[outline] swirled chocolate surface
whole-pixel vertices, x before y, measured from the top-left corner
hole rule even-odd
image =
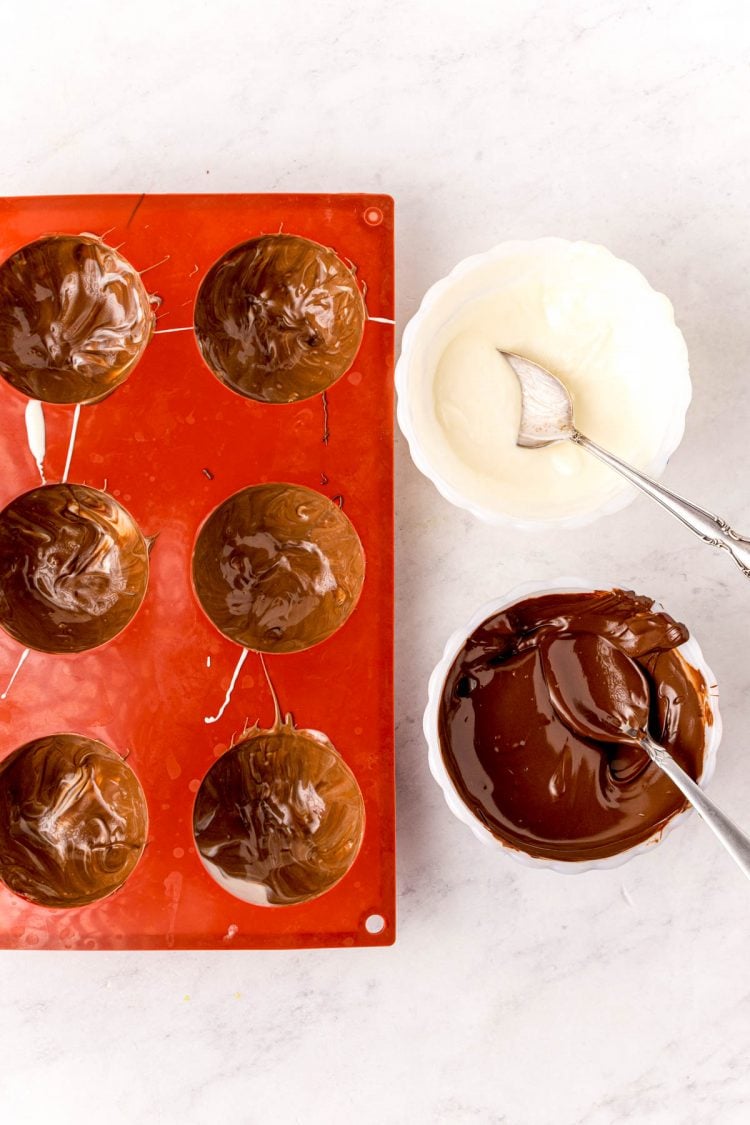
[[[364,577],[364,556],[359,538],[347,516],[330,499],[311,489],[297,485],[272,483],[249,487],[228,498],[208,518],[199,532],[193,556],[193,580],[198,599],[209,618],[225,636],[247,648],[270,653],[296,652],[323,641],[344,623],[359,599]]]
[[[133,871],[143,851],[147,832],[147,809],[142,789],[132,769],[116,753],[100,742],[77,734],[57,734],[34,740],[15,751],[0,766],[0,879],[15,893],[46,907],[71,907],[89,904],[117,890]]]
[[[365,321],[364,303],[352,272],[331,249],[300,237],[282,234],[257,237],[228,251],[209,271],[199,290],[195,308],[195,330],[199,347],[208,366],[223,383],[242,395],[267,403],[290,403],[324,391],[349,369],[359,349]]]
[[[259,905],[288,905],[304,902],[329,890],[344,876],[357,855],[364,830],[364,803],[354,775],[327,739],[316,732],[295,729],[289,721],[282,727],[269,731],[256,730],[217,760],[207,773],[198,792],[194,809],[194,833],[198,850],[208,870],[218,883],[237,897]]]
[[[52,653],[71,653],[93,648],[113,638],[129,623],[143,601],[148,581],[148,545],[133,518],[111,495],[88,486],[70,483],[41,486],[14,499],[0,514],[0,625],[24,646]]]
[[[128,377],[148,344],[154,328],[154,316],[145,287],[133,266],[118,252],[91,236],[55,235],[39,239],[16,252],[0,266],[0,373],[4,379],[29,397],[52,403],[90,403],[110,393]]]
[[[530,855],[572,861],[612,856],[650,838],[686,805],[683,796],[626,732],[646,728],[695,779],[702,770],[706,724],[712,720],[703,676],[687,664],[677,648],[688,638],[688,629],[654,607],[652,600],[621,590],[542,595],[518,603],[486,620],[467,640],[445,680],[439,712],[439,735],[445,766],[462,800],[495,836]]]

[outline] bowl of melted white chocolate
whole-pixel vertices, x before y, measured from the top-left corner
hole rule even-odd
[[[578,526],[623,507],[637,494],[631,485],[569,441],[538,449],[523,449],[516,444],[521,408],[520,386],[502,351],[523,355],[558,375],[572,396],[577,425],[591,438],[651,476],[659,476],[681,440],[691,393],[686,346],[668,299],[653,289],[638,270],[599,245],[553,238],[507,242],[464,261],[429,290],[405,331],[396,375],[399,422],[417,466],[448,500],[493,524]]]

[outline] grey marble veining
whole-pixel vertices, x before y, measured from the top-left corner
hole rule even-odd
[[[450,814],[428,774],[420,724],[428,675],[447,636],[483,601],[522,580],[572,573],[654,594],[694,630],[719,680],[725,733],[712,793],[739,820],[750,826],[750,586],[726,558],[716,557],[644,499],[586,532],[526,535],[489,529],[449,506],[413,468],[402,440],[396,447],[398,512],[397,681],[400,933],[394,950],[307,953],[0,955],[0,1117],[7,1122],[241,1122],[487,1125],[744,1125],[750,1116],[749,888],[695,817],[652,853],[619,870],[575,878],[521,869],[482,848]],[[749,450],[750,414],[750,180],[750,8],[740,0],[521,2],[430,0],[311,4],[133,0],[124,8],[39,1],[5,10],[0,91],[0,191],[6,195],[87,191],[385,190],[397,197],[399,332],[425,289],[459,259],[505,238],[555,234],[604,242],[671,297],[690,350],[695,393],[684,441],[664,479],[750,530]]]

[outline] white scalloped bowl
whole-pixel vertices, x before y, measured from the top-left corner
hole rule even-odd
[[[440,746],[438,718],[443,687],[453,662],[474,630],[491,616],[530,596],[608,588],[597,586],[578,578],[563,577],[551,583],[529,582],[516,586],[506,594],[487,603],[477,610],[465,627],[454,632],[446,643],[443,655],[430,676],[427,707],[424,713],[423,728],[429,751],[428,759],[430,771],[440,787],[450,810],[484,845],[494,848],[524,866],[570,874],[616,868],[633,858],[651,850],[694,811],[689,807],[675,815],[648,839],[613,856],[574,861],[554,860],[530,855],[491,833],[462,800],[446,768]],[[702,675],[708,689],[708,699],[713,721],[706,725],[706,740],[702,770],[698,781],[704,787],[713,775],[722,732],[716,681],[695,638],[691,636],[678,650],[688,664]],[[660,603],[654,602],[656,609],[663,609]]]
[[[436,343],[448,334],[452,322],[464,308],[500,289],[498,279],[521,254],[531,259],[579,251],[611,269],[612,277],[624,278],[658,325],[660,352],[671,361],[657,364],[660,374],[669,370],[669,408],[660,411],[660,440],[654,444],[652,457],[635,465],[654,479],[661,475],[684,435],[686,413],[692,396],[686,344],[674,320],[673,306],[664,295],[654,290],[639,271],[601,246],[550,237],[527,241],[509,241],[459,262],[449,274],[428,288],[419,308],[405,328],[395,374],[398,424],[408,443],[413,462],[447,500],[489,524],[527,529],[548,527],[579,528],[627,506],[639,492],[632,485],[612,471],[612,485],[606,496],[576,503],[575,510],[561,510],[553,515],[505,511],[501,499],[492,508],[457,485],[438,464],[433,445],[441,424],[435,421],[434,384],[437,359],[435,353]]]

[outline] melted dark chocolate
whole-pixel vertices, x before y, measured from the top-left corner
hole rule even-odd
[[[16,498],[0,514],[0,625],[24,646],[50,653],[79,652],[105,643],[125,628],[138,610],[146,591],[149,567],[147,543],[133,518],[109,494],[81,484],[56,484],[39,487]]]
[[[619,743],[632,740],[631,732],[645,733],[648,729],[650,705],[650,690],[645,674],[635,662],[605,637],[591,633],[577,633],[570,636],[554,636],[539,648],[546,685],[555,711],[568,728],[582,737],[598,741]]]
[[[282,234],[258,237],[231,249],[213,266],[200,286],[195,309],[195,332],[202,355],[213,373],[225,384],[242,395],[267,403],[290,403],[323,392],[349,369],[359,349],[365,320],[364,303],[351,270],[330,249],[298,236]]]
[[[75,734],[58,734],[34,740],[18,749],[0,764],[0,879],[17,894],[45,907],[71,907],[89,904],[117,890],[133,871],[144,849],[147,831],[147,809],[142,789],[132,769],[113,751],[98,741]]]
[[[330,742],[317,732],[297,730],[289,723],[270,731],[254,731],[217,760],[206,775],[197,794],[194,812],[194,832],[198,851],[212,876],[235,896],[260,905],[289,905],[306,901],[328,891],[345,875],[357,855],[364,830],[364,803],[355,777]]]
[[[199,532],[193,559],[193,582],[204,612],[224,635],[243,646],[262,652],[277,653],[300,651],[324,640],[342,625],[357,604],[364,578],[364,556],[359,538],[347,516],[328,498],[310,488],[287,484],[264,484],[247,488],[231,496],[210,515]]]
[[[689,637],[686,628],[653,607],[652,600],[621,590],[539,596],[520,602],[484,622],[466,642],[446,678],[440,706],[439,731],[444,763],[463,801],[496,837],[531,855],[560,860],[586,860],[614,855],[650,838],[686,805],[683,796],[626,733],[645,726],[655,740],[663,744],[694,779],[701,775],[706,723],[711,721],[705,682],[687,663],[676,649]]]
[[[92,236],[55,235],[40,239],[20,249],[0,266],[0,375],[25,395],[51,403],[79,403],[96,401],[110,393],[129,376],[149,342],[154,328],[154,315],[138,271],[116,251]]]

